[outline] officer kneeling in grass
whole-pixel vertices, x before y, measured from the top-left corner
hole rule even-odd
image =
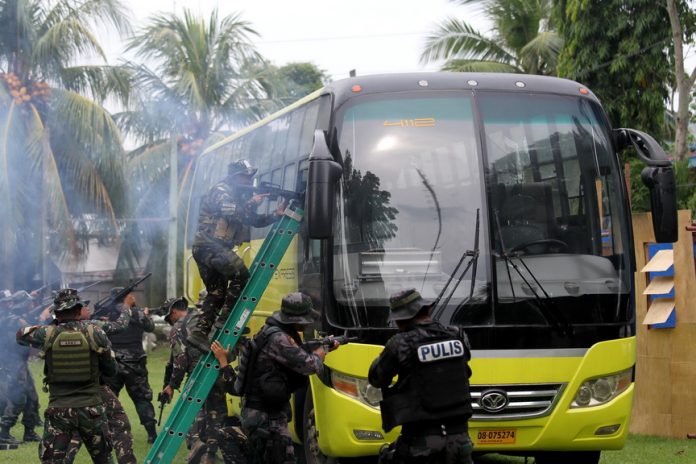
[[[382,389],[384,399],[380,404],[384,431],[388,432],[398,425],[402,426],[400,437],[380,454],[380,463],[457,464],[472,464],[472,444],[468,434],[468,420],[472,413],[469,380],[471,373],[468,363],[470,359],[470,349],[467,337],[463,330],[444,326],[430,318],[432,303],[424,300],[414,288],[399,292],[391,296],[389,321],[395,321],[400,331],[389,339],[383,351],[370,367],[368,378],[370,384]],[[391,387],[392,379],[398,375],[398,381]]]

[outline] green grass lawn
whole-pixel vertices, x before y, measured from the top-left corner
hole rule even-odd
[[[692,463],[696,462],[696,440],[676,440],[634,435],[629,437],[626,447],[620,451],[607,451],[602,454],[601,464],[655,464]],[[149,448],[146,439],[146,432],[140,424],[132,402],[124,390],[120,397],[132,424],[135,452],[139,462],[143,461]],[[148,365],[151,386],[155,389],[155,397],[162,384],[163,373],[168,356],[168,349],[160,347],[148,355]],[[38,445],[34,443],[20,445],[17,450],[0,451],[0,463],[14,463],[18,464],[38,462]],[[41,391],[43,361],[34,361],[30,365],[37,384],[42,411],[47,406],[47,394]],[[521,464],[525,462],[524,458],[490,455],[482,457],[478,462],[488,464]],[[187,450],[183,445],[174,462],[182,464],[186,462]],[[75,462],[87,464],[91,462],[83,447]],[[20,423],[13,430],[13,435],[20,439],[24,431]],[[163,420],[164,421],[172,406],[168,404]],[[43,431],[36,430],[41,435]],[[527,463],[533,463],[530,458]]]

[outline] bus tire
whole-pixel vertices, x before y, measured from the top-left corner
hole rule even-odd
[[[304,427],[303,434],[303,445],[306,464],[337,464],[339,460],[324,455],[319,448],[318,441],[318,436],[315,423],[315,419],[312,394],[311,388],[307,388],[304,404],[302,422]]]
[[[600,451],[577,451],[573,452],[548,452],[540,453],[535,455],[535,464],[557,464],[561,463],[566,464],[598,464],[600,460]]]

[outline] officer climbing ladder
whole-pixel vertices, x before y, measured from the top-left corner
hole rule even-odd
[[[224,325],[216,334],[213,340],[217,340],[224,346],[234,347],[239,339],[284,254],[298,230],[303,217],[303,211],[291,204],[285,211],[281,220],[274,224],[263,243],[250,268],[250,278]],[[219,364],[212,353],[208,352],[199,362],[185,385],[164,426],[144,461],[145,464],[168,463],[172,461],[184,440],[189,429],[209,393],[219,374]]]

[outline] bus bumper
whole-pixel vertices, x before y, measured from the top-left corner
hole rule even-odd
[[[569,409],[561,410],[558,406],[551,417],[522,421],[496,422],[495,425],[484,422],[471,421],[469,432],[476,451],[489,452],[518,452],[539,450],[554,451],[612,450],[623,448],[628,432],[634,385],[631,385],[627,390],[605,405],[588,408]],[[485,431],[502,431],[515,430],[516,439],[514,443],[480,444],[481,439],[485,439]]]
[[[382,429],[380,411],[338,392],[322,383],[316,376],[311,376],[311,387],[314,404],[316,425],[319,432],[318,437],[318,443],[321,450],[325,455],[333,457],[354,457],[376,455],[385,442],[393,442],[398,436],[401,428],[397,428],[386,434]],[[332,411],[331,415],[321,412]]]

